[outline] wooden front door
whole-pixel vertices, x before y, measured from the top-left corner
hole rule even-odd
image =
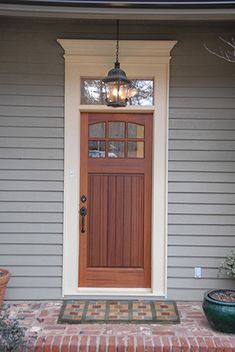
[[[80,228],[79,255],[79,287],[90,287],[151,288],[151,200],[152,128],[152,114],[96,113],[81,113],[81,141]]]

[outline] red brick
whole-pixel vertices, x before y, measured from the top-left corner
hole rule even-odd
[[[173,331],[169,329],[167,330],[164,328],[159,328],[161,329],[157,329],[153,331],[154,336],[155,335],[164,336],[164,335],[167,336],[174,336],[175,334]]]
[[[162,352],[163,350],[161,340],[159,336],[154,336],[153,339],[154,348],[154,352]]]
[[[48,311],[44,310],[42,310],[39,316],[40,317],[44,317],[48,316]]]
[[[145,348],[145,352],[153,352],[153,341],[151,337],[146,337],[144,338],[145,344],[144,342]]]
[[[44,336],[40,336],[40,338],[39,336],[36,342],[35,351],[36,352],[44,352],[44,346],[45,338]]]
[[[108,339],[108,352],[115,352],[116,350],[116,337],[114,336],[109,336]]]
[[[69,352],[70,338],[70,336],[64,336],[62,343],[62,348],[61,352]]]
[[[223,352],[224,350],[224,348],[220,337],[213,337],[213,340],[216,346],[216,352]]]
[[[96,336],[94,335],[98,336],[101,335],[101,330],[102,332],[101,328],[99,331],[96,326],[95,330],[91,328],[87,329],[88,328],[84,329],[83,329],[79,331],[77,327],[71,328],[71,327],[67,329],[68,334],[72,334],[75,335],[73,334],[86,335],[91,335]]]
[[[88,350],[90,352],[96,352],[97,346],[97,337],[95,336],[91,336],[88,341],[88,347],[89,345]]]
[[[45,331],[46,330],[51,330],[49,331],[53,330],[56,330],[61,331],[65,330],[66,327],[65,326],[53,325],[47,325],[49,326],[44,326]]]
[[[124,337],[122,337],[118,336],[117,339],[117,352],[124,352],[125,350],[125,342]]]
[[[228,338],[230,342],[232,347],[232,351],[235,352],[235,337],[230,337]]]
[[[228,348],[230,350],[232,351],[233,347],[235,348],[235,338],[234,338],[232,343],[232,338],[226,337],[223,338],[223,339],[225,346],[226,352]]]
[[[192,337],[188,337],[188,340],[190,344],[191,350],[191,352],[197,352],[199,351],[199,347],[197,342],[196,339],[197,338]]]
[[[136,351],[139,352],[144,352],[144,341],[142,336],[137,336],[136,339]]]
[[[182,352],[188,352],[190,349],[190,345],[187,339],[185,338],[187,337],[179,337],[181,345]]]
[[[75,327],[73,326],[71,327],[70,325],[67,329],[66,327],[66,333],[69,334],[74,335],[72,334],[77,334],[78,330],[76,326]]]
[[[233,352],[235,350],[235,337],[232,344],[232,342],[231,338],[227,337],[225,338],[223,338],[223,342],[225,346],[224,349],[225,352]],[[234,347],[234,350],[233,349]]]
[[[106,338],[105,336],[101,336],[99,342],[99,352],[106,352],[106,348],[107,344]]]
[[[52,346],[52,352],[60,352],[60,348],[62,337],[63,336],[55,336]]]
[[[53,338],[53,336],[47,336],[45,342],[44,352],[51,352],[51,345]]]
[[[135,350],[135,344],[134,337],[132,336],[128,336],[127,339],[127,352],[134,352]]]
[[[172,351],[175,352],[181,352],[181,345],[179,341],[178,337],[173,336],[172,338],[171,336],[172,347]]]
[[[198,343],[199,347],[199,351],[202,352],[207,352],[207,346],[205,342],[203,337],[197,337],[196,339]]]
[[[69,352],[78,352],[78,337],[76,336],[72,336],[70,343],[70,348]]]
[[[225,338],[222,338],[222,339],[221,343],[222,341],[223,351],[226,352],[232,352],[232,346],[229,340]],[[235,347],[234,345],[234,349],[235,351]]]
[[[168,337],[167,336],[163,336],[162,339],[163,348],[163,352],[171,352],[171,343]]]
[[[204,339],[207,346],[207,348],[208,352],[216,352],[216,350],[215,345],[212,338],[210,337],[205,337]]]
[[[88,341],[88,336],[82,336],[81,339],[80,346],[80,350],[78,351],[82,352],[86,352],[87,351]]]

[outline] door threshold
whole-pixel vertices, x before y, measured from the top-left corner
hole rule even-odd
[[[120,296],[124,297],[144,297],[142,296],[151,297],[166,298],[166,295],[163,293],[154,292],[151,288],[109,288],[97,287],[99,288],[91,287],[79,287],[81,288],[77,288],[76,292],[67,293],[69,292],[64,293],[64,297],[68,298],[71,297],[77,297],[86,296],[86,298],[88,298],[87,296],[101,296],[107,298],[107,296],[112,297],[116,296],[120,298]]]

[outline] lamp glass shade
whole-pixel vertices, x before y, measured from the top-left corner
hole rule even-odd
[[[126,77],[126,73],[121,69],[120,68],[120,63],[116,61],[114,68],[109,71],[107,77],[106,77],[102,80],[105,87],[105,93],[106,97],[105,99],[106,103],[108,106],[119,107],[123,107],[127,105],[127,103],[129,96],[129,90],[131,85],[131,81]]]
[[[120,82],[114,81],[116,82],[107,82],[105,83],[106,103],[108,106],[118,107],[122,107],[127,105],[128,98],[129,84],[124,82]]]

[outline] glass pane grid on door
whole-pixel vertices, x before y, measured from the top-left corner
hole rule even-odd
[[[91,124],[89,126],[89,138],[88,142],[89,158],[111,158],[115,159],[120,158],[126,158],[130,159],[143,158],[146,156],[144,151],[145,147],[145,133],[144,126],[136,123],[132,123],[120,121],[109,121],[107,122],[102,122]]]

